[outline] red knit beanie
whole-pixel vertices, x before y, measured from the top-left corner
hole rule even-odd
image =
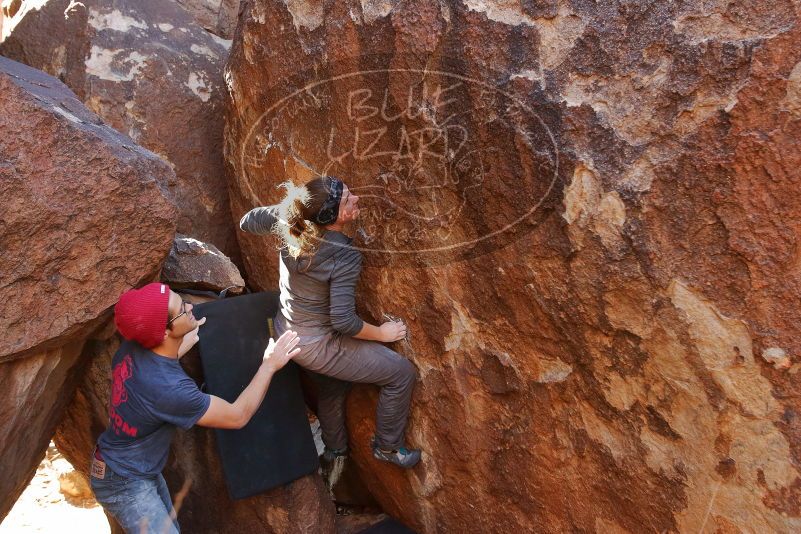
[[[169,306],[170,288],[164,283],[151,283],[141,288],[129,290],[121,295],[115,307],[115,323],[120,333],[124,338],[135,341],[147,348],[152,348],[160,344],[164,337],[169,314]]]

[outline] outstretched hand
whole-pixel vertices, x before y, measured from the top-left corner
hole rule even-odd
[[[186,334],[185,334],[179,347],[178,354],[179,358],[188,352],[199,340],[199,329],[206,321],[206,317],[204,317],[198,321],[196,328]]]
[[[300,348],[295,348],[299,341],[298,334],[290,329],[281,335],[276,342],[272,337],[269,341],[268,346],[265,350],[263,360],[263,365],[266,365],[273,373],[282,368],[291,358],[300,352]]]

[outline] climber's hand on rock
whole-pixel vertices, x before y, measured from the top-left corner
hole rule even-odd
[[[381,342],[393,342],[404,338],[406,335],[407,326],[401,321],[397,321],[391,320],[384,323],[380,326],[381,338],[382,336]]]
[[[178,354],[179,358],[188,352],[199,340],[199,331],[200,327],[207,321],[205,317],[197,321],[197,326],[191,331],[185,334],[179,347]]]

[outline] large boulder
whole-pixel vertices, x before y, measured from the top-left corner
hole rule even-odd
[[[222,72],[229,44],[196,25],[190,15],[175,2],[158,0],[88,1],[51,0],[45,3],[27,0],[14,17],[6,22],[8,36],[0,46],[0,54],[42,70],[61,79],[96,113],[107,123],[168,161],[175,171],[176,178],[168,184],[170,196],[179,208],[177,223],[180,232],[213,244],[237,262],[239,255],[233,229],[223,171],[222,146],[223,111]]]
[[[80,358],[83,340],[67,343],[61,347],[44,350],[28,357],[0,363],[0,384],[4,392],[0,407],[0,466],[4,475],[0,482],[0,520],[7,515],[34,475],[43,457],[55,429],[74,391],[82,367]]]
[[[101,122],[63,83],[41,72],[0,56],[0,195],[3,200],[0,222],[0,306],[5,330],[0,341],[0,383],[4,392],[0,406],[0,470],[0,519],[7,513],[32,476],[73,393],[81,363],[80,356],[85,339],[105,323],[119,293],[156,276],[174,238],[174,207],[163,197],[168,183],[175,178],[172,170],[161,159]]]
[[[180,289],[187,288],[212,291],[218,293],[226,290],[231,294],[240,294],[245,288],[245,283],[238,269],[229,258],[213,245],[201,242],[196,239],[178,234],[162,269],[161,280],[169,285],[173,289]]]
[[[231,500],[226,489],[213,431],[205,428],[195,427],[188,431],[179,430],[172,444],[172,451],[164,473],[178,510],[179,523],[184,531],[202,533],[236,533],[245,532],[334,534],[334,507],[322,478],[316,473],[304,477],[286,486],[264,494],[237,501]],[[54,439],[60,451],[80,472],[89,473],[89,454],[99,434],[104,430],[108,421],[107,408],[110,391],[111,359],[120,342],[118,335],[112,333],[107,339],[87,343],[85,353],[88,363],[72,403],[68,407]],[[197,351],[192,351],[180,360],[189,374],[201,382],[202,373]]]
[[[364,2],[357,4],[253,0],[244,5],[226,73],[230,95],[226,143],[234,221],[250,208],[280,199],[276,184],[287,179],[300,183],[316,173],[339,174],[363,200],[359,245],[366,256],[359,299],[363,316],[377,324],[385,311],[408,319],[412,341],[395,345],[420,369],[407,440],[425,451],[421,465],[410,472],[375,463],[369,452],[376,390],[358,387],[348,400],[350,440],[363,478],[384,510],[425,532],[702,532],[798,532],[801,528],[801,401],[796,393],[801,345],[801,271],[798,267],[801,206],[801,28],[797,3],[709,2]],[[240,236],[245,266],[255,286],[273,287],[277,278],[275,243],[260,236]]]

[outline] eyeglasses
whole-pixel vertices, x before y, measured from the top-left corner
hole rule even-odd
[[[173,322],[182,316],[186,314],[188,310],[186,310],[186,308],[187,302],[182,300],[180,309],[181,311],[180,313],[171,319],[167,322],[167,324],[168,328],[171,324]]]

